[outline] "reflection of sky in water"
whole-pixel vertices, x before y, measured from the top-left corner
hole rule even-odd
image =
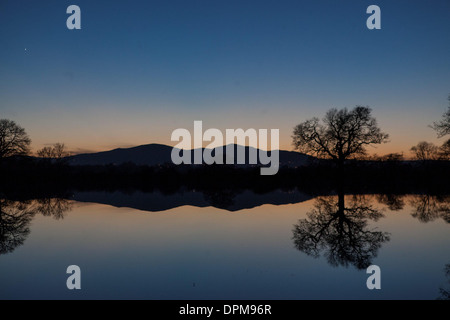
[[[390,241],[383,243],[372,263],[381,266],[381,290],[368,290],[365,285],[368,274],[353,267],[332,267],[323,255],[315,259],[296,249],[292,239],[292,227],[312,209],[316,200],[280,206],[268,205],[232,212],[209,207],[203,208],[184,206],[162,212],[146,212],[133,209],[75,202],[73,208],[62,221],[36,214],[30,225],[31,232],[23,245],[16,248],[14,252],[0,256],[1,282],[0,298],[65,299],[69,298],[206,299],[368,299],[376,298],[389,299],[436,299],[439,295],[439,287],[445,284],[444,266],[449,262],[448,245],[450,241],[449,224],[440,218],[425,224],[412,216],[411,197],[405,197],[405,208],[394,212],[373,200],[373,206],[384,210],[384,217],[375,222],[369,220],[368,228],[390,233]],[[79,264],[82,274],[82,290],[72,292],[66,288],[66,267],[72,264]]]

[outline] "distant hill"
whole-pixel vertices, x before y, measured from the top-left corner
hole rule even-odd
[[[137,165],[147,165],[151,166],[172,163],[171,157],[172,147],[160,144],[149,144],[128,148],[120,148],[108,151],[93,153],[78,154],[67,158],[69,165],[107,165],[109,164],[118,165],[126,163],[133,163]],[[298,152],[279,150],[279,158],[280,166],[296,167],[305,165],[314,158]],[[246,162],[248,165],[249,154],[253,148],[234,145],[235,150],[234,155],[234,163],[236,163],[238,149],[245,148]],[[223,158],[227,157],[225,146],[223,149]],[[216,148],[212,152],[212,156],[221,149]],[[191,157],[193,160],[193,150],[189,150]]]
[[[71,165],[107,165],[109,164],[118,165],[129,162],[139,165],[156,165],[171,162],[171,155],[172,147],[166,145],[156,144],[150,144],[127,148],[120,148],[108,151],[93,153],[78,154],[73,156],[67,157],[68,163]]]

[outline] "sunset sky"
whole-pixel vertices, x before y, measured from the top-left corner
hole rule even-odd
[[[308,1],[222,0],[99,1],[65,0],[42,1],[0,0],[0,117],[13,120],[26,129],[31,138],[34,151],[48,144],[63,142],[73,152],[96,151],[154,143],[176,145],[169,138],[175,128],[193,129],[193,120],[202,120],[204,128],[269,128],[280,128],[280,149],[292,150],[291,136],[294,125],[314,116],[322,117],[328,109],[369,105],[382,130],[390,134],[390,143],[369,150],[381,154],[404,151],[407,155],[411,146],[423,140],[442,144],[446,138],[437,139],[436,133],[427,126],[440,119],[447,108],[450,89],[450,0],[417,1],[313,0]],[[381,30],[367,30],[367,6],[375,4],[381,7]],[[67,6],[75,4],[81,8],[81,30],[67,30]]]

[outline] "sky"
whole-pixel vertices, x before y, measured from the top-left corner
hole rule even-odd
[[[211,128],[280,129],[280,149],[293,150],[291,137],[294,126],[312,117],[321,117],[331,108],[352,108],[358,105],[370,106],[381,129],[390,135],[390,143],[368,149],[370,153],[409,152],[410,147],[421,141],[429,141],[441,145],[446,138],[438,139],[430,124],[440,119],[447,108],[450,89],[450,0],[419,1],[311,0],[307,1],[225,0],[96,1],[66,0],[39,1],[0,0],[0,117],[12,120],[24,127],[31,138],[33,151],[57,142],[63,143],[73,152],[99,151],[150,143],[177,144],[170,140],[172,131],[178,128],[193,130],[193,120],[202,120],[204,129]],[[367,6],[377,4],[381,10],[381,30],[369,30],[366,26]],[[81,30],[68,30],[66,8],[73,3],[81,8]]]

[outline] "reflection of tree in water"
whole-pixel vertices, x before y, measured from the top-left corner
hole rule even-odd
[[[423,195],[415,197],[409,202],[415,209],[411,215],[415,218],[424,223],[432,221],[440,217],[441,218],[448,223],[450,223],[450,196]]]
[[[26,203],[4,200],[0,200],[0,255],[14,251],[15,248],[23,244],[26,238],[30,232],[29,225],[34,215],[34,211],[30,209],[30,205]]]
[[[450,300],[450,263],[448,264],[446,264],[444,269],[445,275],[447,279],[447,287],[440,287],[440,296],[437,298],[440,300]]]
[[[402,195],[388,194],[378,194],[376,197],[379,203],[383,204],[387,206],[389,210],[393,211],[397,211],[402,210],[405,204],[404,200]]]
[[[409,200],[409,204],[415,208],[411,215],[415,218],[424,223],[432,221],[438,218],[441,218],[450,224],[450,196],[446,195],[432,195],[426,194],[424,195],[415,195]],[[380,194],[376,196],[379,203],[386,205],[391,211],[400,211],[405,206],[404,196],[400,195],[384,194]]]
[[[64,213],[72,210],[72,202],[66,199],[54,198],[46,198],[37,200],[37,206],[36,210],[40,213],[45,216],[53,216],[54,219],[58,220],[64,218]]]
[[[30,232],[29,226],[36,213],[40,213],[46,216],[52,216],[56,219],[62,219],[65,212],[71,210],[72,206],[71,202],[65,199],[52,198],[54,199],[42,199],[35,201],[13,201],[4,199],[0,199],[0,254],[4,254],[12,252],[19,246],[23,244]]]
[[[354,196],[347,208],[345,205],[344,194],[339,194],[337,202],[334,197],[321,197],[316,200],[315,208],[308,213],[308,218],[299,220],[298,224],[294,225],[293,236],[295,247],[299,250],[314,257],[319,257],[321,252],[326,256],[329,263],[334,266],[344,266],[353,265],[359,269],[365,269],[371,264],[371,260],[377,255],[378,250],[383,243],[390,240],[388,233],[368,229],[368,219],[376,221],[383,216],[379,210],[373,208],[363,196]]]

